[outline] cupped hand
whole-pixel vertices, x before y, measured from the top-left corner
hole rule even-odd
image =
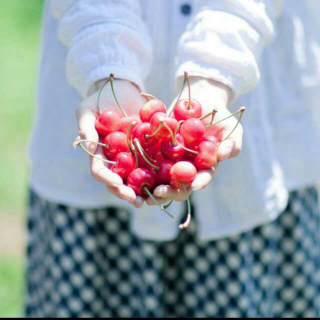
[[[90,167],[93,178],[98,181],[105,184],[109,192],[121,199],[128,201],[138,208],[143,205],[143,198],[135,196],[135,192],[124,184],[120,176],[114,173],[108,168],[108,164],[101,159],[105,159],[102,148],[94,142],[99,142],[99,137],[95,127],[95,121],[98,115],[98,107],[97,105],[98,91],[101,88],[105,81],[100,81],[96,86],[96,92],[91,95],[83,101],[76,111],[76,115],[78,122],[79,135],[81,139],[85,139],[91,141],[86,143],[86,147],[90,152],[95,154],[97,157],[90,157]],[[125,80],[114,80],[114,85],[117,96],[117,99],[128,115],[138,115],[141,107],[146,101],[142,98],[138,89],[133,83]],[[115,101],[109,84],[104,87],[101,93],[100,100],[100,106],[102,110],[106,109],[111,110],[120,110]]]
[[[216,122],[232,115],[228,108],[228,103],[232,94],[231,89],[223,84],[216,81],[199,77],[190,77],[191,98],[199,101],[202,106],[202,115],[206,115],[214,110],[218,111],[215,115],[214,122]],[[211,128],[215,134],[220,136],[221,142],[218,147],[218,162],[220,162],[237,156],[241,152],[243,130],[241,124],[237,124],[237,119],[233,116],[228,119],[217,124]],[[178,190],[167,185],[160,185],[154,191],[154,195],[160,204],[165,203],[171,200],[180,201],[185,201],[186,199],[184,190]],[[199,171],[196,178],[188,189],[189,193],[197,190],[204,189],[212,180],[217,172],[218,165],[212,169]],[[188,99],[188,88],[186,87],[181,96],[182,99]],[[149,198],[146,201],[148,205],[155,205],[153,200]],[[172,103],[169,110],[175,107],[177,97]],[[210,123],[211,118],[209,117],[205,120],[206,124]]]

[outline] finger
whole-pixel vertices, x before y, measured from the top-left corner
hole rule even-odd
[[[240,152],[242,147],[242,143],[243,131],[241,125],[238,125],[237,129],[228,137],[225,141],[221,142],[218,148],[218,161],[222,161],[231,158],[236,157]],[[227,136],[229,132],[225,132],[224,135]]]
[[[99,137],[97,132],[95,128],[96,115],[93,109],[92,109],[88,107],[81,106],[77,109],[76,114],[76,116],[78,120],[78,125],[79,135],[80,135],[82,139],[90,140],[91,141],[97,142],[99,141]],[[98,145],[92,142],[86,142],[86,147],[91,153],[95,153]]]
[[[148,197],[146,200],[147,205],[150,206],[157,206],[157,205],[151,197]],[[164,198],[160,198],[155,196],[154,197],[158,202],[159,204],[163,204],[171,200],[169,198],[169,200]]]
[[[123,185],[123,181],[120,176],[111,171],[108,167],[106,163],[98,159],[100,158],[102,159],[104,158],[103,153],[101,148],[100,146],[97,150],[96,155],[98,158],[92,157],[90,158],[91,168],[91,173],[94,178],[98,181],[103,183],[109,186],[115,187]]]
[[[135,201],[132,203],[136,208],[140,208],[142,207],[144,203],[144,199],[142,197],[138,196],[137,196]]]
[[[212,180],[216,174],[217,168],[215,168],[217,167],[206,170],[203,170],[199,171],[195,179],[192,183],[191,185],[191,189],[195,191],[196,190],[200,190],[206,187]]]
[[[128,201],[133,204],[136,199],[136,196],[134,190],[124,185],[116,187],[111,187],[107,186],[108,191],[120,199]]]
[[[186,199],[185,192],[186,191],[173,188],[171,186],[165,185],[160,185],[162,186],[158,186],[154,191],[154,195],[157,197],[166,199],[166,201],[172,200],[179,201],[185,201]],[[190,195],[190,188],[188,188],[189,193]]]

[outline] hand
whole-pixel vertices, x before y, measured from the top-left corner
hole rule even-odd
[[[133,204],[137,208],[143,206],[143,200],[141,197],[137,197],[132,189],[124,185],[121,177],[111,171],[106,163],[97,159],[99,158],[103,159],[105,157],[100,146],[99,147],[94,143],[87,142],[86,147],[91,153],[95,153],[98,158],[97,158],[91,157],[90,162],[91,173],[94,179],[105,184],[108,190],[114,195]],[[95,122],[98,112],[97,100],[98,92],[96,92],[83,101],[76,111],[76,115],[78,122],[79,134],[80,138],[96,142],[99,142],[99,137],[95,127]],[[128,115],[138,114],[141,107],[145,102],[136,86],[130,82],[125,80],[114,80],[114,85],[118,100]],[[116,104],[109,84],[103,89],[100,98],[100,105],[102,109],[118,110],[118,106]],[[97,90],[99,90],[105,81],[101,81],[97,86]]]
[[[230,88],[216,81],[199,77],[190,77],[191,97],[199,101],[203,110],[202,115],[212,112],[213,108],[217,110],[214,120],[214,122],[218,121],[231,115],[231,114],[227,107],[232,93]],[[220,134],[223,142],[218,147],[218,162],[237,156],[240,153],[242,144],[242,137],[243,131],[240,123],[232,133],[232,129],[237,125],[237,118],[232,117],[216,125],[215,127]],[[181,201],[185,201],[186,199],[184,190],[178,190],[167,185],[163,185],[157,187],[154,191],[154,195],[160,204],[165,203],[171,200]],[[207,170],[203,170],[199,171],[197,176],[188,190],[190,194],[193,191],[203,189],[212,181],[217,171],[217,167]],[[183,92],[181,98],[184,99],[188,99],[188,88],[186,87]],[[155,205],[152,199],[148,198],[146,201],[148,205]],[[175,106],[177,98],[171,104],[170,110]],[[208,117],[205,121],[209,123],[211,119]]]

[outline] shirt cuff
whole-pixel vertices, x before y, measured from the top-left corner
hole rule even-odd
[[[96,91],[96,84],[101,80],[107,79],[112,72],[116,78],[126,80],[131,82],[138,87],[141,92],[145,91],[143,82],[142,78],[138,76],[136,70],[132,70],[127,67],[125,69],[123,66],[111,65],[107,64],[98,67],[98,68],[92,70],[88,75],[86,79],[84,89],[83,87],[82,93],[84,97],[90,96],[92,94]]]
[[[207,66],[201,62],[202,63],[198,63],[194,61],[185,61],[179,66],[176,72],[176,78],[183,77],[186,70],[190,76],[196,76],[214,80],[223,84],[229,87],[232,91],[229,102],[230,105],[235,102],[241,94],[241,84],[244,80],[240,78],[217,66]]]

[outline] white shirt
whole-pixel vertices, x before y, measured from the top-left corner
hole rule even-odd
[[[46,199],[78,208],[98,208],[106,206],[121,206],[130,209],[134,233],[142,237],[157,240],[167,240],[175,238],[178,232],[179,217],[185,213],[184,205],[176,202],[170,209],[177,218],[173,221],[157,208],[145,206],[141,209],[135,210],[128,204],[107,193],[105,186],[93,180],[90,174],[88,156],[80,150],[74,151],[71,145],[77,135],[77,125],[74,112],[91,85],[97,81],[106,78],[112,71],[118,77],[130,80],[161,99],[168,105],[174,96],[176,78],[182,76],[184,72],[217,80],[232,88],[234,95],[232,110],[244,104],[248,108],[243,120],[244,134],[243,150],[237,158],[223,162],[215,179],[205,190],[194,192],[193,199],[196,205],[196,217],[199,223],[198,236],[204,240],[214,239],[245,231],[275,219],[287,205],[288,191],[315,184],[320,178],[320,120],[318,104],[320,100],[320,42],[319,23],[320,2],[310,0],[292,0],[286,6],[282,0],[160,0],[48,0],[44,11],[42,54],[39,80],[38,111],[30,152],[32,168],[30,186]],[[181,6],[186,2],[191,5],[192,15],[182,15]]]

